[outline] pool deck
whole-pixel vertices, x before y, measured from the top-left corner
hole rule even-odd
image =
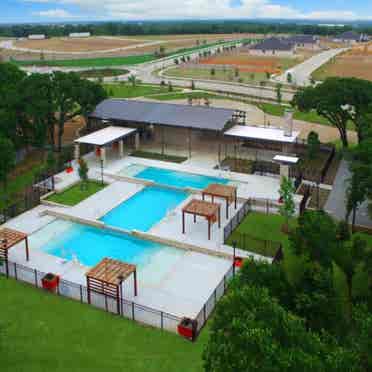
[[[207,221],[199,217],[194,224],[192,216],[186,216],[186,234],[182,234],[182,207],[192,198],[201,198],[200,193],[193,193],[147,232],[149,238],[169,245],[172,240],[177,248],[183,247],[183,254],[161,280],[152,282],[140,277],[139,295],[133,299],[130,283],[125,283],[124,297],[137,303],[179,316],[195,317],[231,266],[232,248],[223,244],[223,229],[229,221],[225,214],[225,204],[221,199],[221,229],[216,222],[212,225],[211,240],[207,238]],[[41,205],[9,221],[3,225],[23,232],[30,235],[30,261],[25,262],[24,247],[20,244],[10,251],[9,260],[44,272],[53,272],[60,275],[63,279],[82,285],[86,284],[85,273],[89,268],[75,261],[67,261],[48,254],[37,248],[33,247],[32,234],[54,221],[57,214],[68,220],[84,220],[103,225],[98,219],[121,203],[143,189],[144,185],[134,179],[118,180],[117,174],[128,166],[136,164],[229,179],[230,183],[238,187],[238,210],[244,200],[251,197],[278,200],[279,178],[247,175],[211,169],[209,165],[198,167],[187,164],[176,164],[127,156],[123,159],[109,161],[104,170],[104,181],[108,184],[105,188],[73,207],[49,205]],[[75,167],[73,174],[61,173],[56,176],[56,190],[61,191],[80,181]],[[100,164],[96,161],[92,153],[86,157],[90,169],[89,174],[90,179],[101,180]],[[237,255],[270,261],[263,257],[246,251],[236,250]],[[230,205],[229,213],[230,219],[236,212],[233,205]]]

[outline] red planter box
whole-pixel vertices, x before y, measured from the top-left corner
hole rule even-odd
[[[195,339],[196,333],[196,323],[190,319],[188,318],[183,318],[179,325],[178,326],[178,334],[192,341]]]
[[[73,171],[73,167],[70,167],[66,168],[66,173],[72,173]]]
[[[241,268],[244,262],[244,261],[242,257],[235,257],[234,264],[235,267],[237,267]]]
[[[52,292],[56,292],[59,284],[59,280],[60,280],[59,276],[51,273],[47,273],[42,279],[42,287],[47,290]]]

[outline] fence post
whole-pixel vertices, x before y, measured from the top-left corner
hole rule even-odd
[[[164,323],[163,316],[164,318],[163,312],[162,310],[161,313],[161,327],[162,331],[164,327]]]
[[[14,269],[15,275],[15,279],[18,280],[17,269],[17,265],[18,264],[14,263]]]
[[[80,302],[83,303],[83,294],[82,285],[80,285]]]
[[[132,320],[135,320],[134,303],[133,301],[132,304]]]
[[[204,322],[205,323],[207,319],[206,314],[206,304],[204,304],[203,308]]]
[[[35,286],[38,287],[37,275],[37,271],[38,270],[34,269],[34,274],[35,282]]]

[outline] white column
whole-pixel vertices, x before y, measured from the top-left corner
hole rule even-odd
[[[103,164],[104,167],[106,164],[106,149],[105,147],[101,147],[100,149],[101,153],[101,160]]]
[[[283,177],[289,178],[289,167],[288,165],[280,164],[280,176]]]
[[[120,140],[119,143],[119,157],[122,158],[124,157],[124,144],[123,140]]]
[[[140,139],[138,131],[135,135],[135,150],[138,150],[140,146]]]
[[[80,145],[79,143],[75,143],[74,150],[74,158],[75,160],[79,160],[80,156]]]

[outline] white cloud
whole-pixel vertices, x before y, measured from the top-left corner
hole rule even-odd
[[[242,6],[234,8],[230,6],[230,0],[178,0],[176,4],[173,0],[159,0],[155,2],[154,0],[82,0],[23,0],[29,2],[55,3],[76,6],[93,16],[103,17],[117,19],[156,19],[179,18],[276,18],[329,19],[338,19],[351,20],[359,17],[352,11],[347,10],[333,11],[316,11],[305,13],[291,6],[276,4],[274,0],[242,0]],[[60,18],[64,18],[63,9],[56,9],[38,13],[44,16],[55,13]],[[67,11],[66,18],[72,17]]]
[[[36,16],[51,18],[66,19],[75,18],[75,16],[63,9],[52,9],[48,10],[35,12],[33,12],[33,15],[38,15]]]

